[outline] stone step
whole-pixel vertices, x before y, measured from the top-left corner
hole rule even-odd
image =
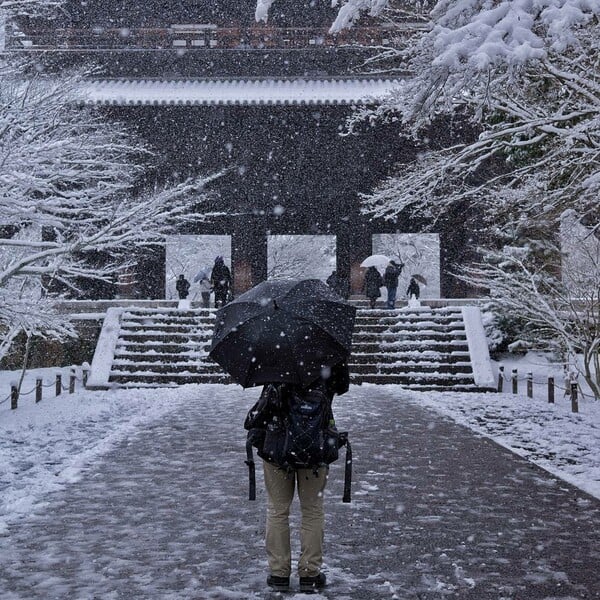
[[[351,378],[351,384],[360,385],[364,383],[368,383],[380,385],[391,384],[397,384],[404,388],[412,391],[425,392],[467,392],[471,393],[478,392],[494,392],[495,390],[479,386],[473,383],[460,384],[456,383],[449,384],[419,383],[414,383],[407,385],[393,380],[393,376],[386,375],[381,377],[370,376],[368,381],[360,378],[355,379]]]
[[[204,323],[195,322],[185,323],[159,323],[155,322],[151,323],[146,322],[134,323],[129,321],[121,323],[121,330],[126,332],[147,331],[154,332],[175,333],[179,332],[183,333],[199,331],[207,331],[211,336],[214,328],[214,322],[204,324]]]
[[[450,330],[446,332],[437,332],[436,331],[414,331],[390,332],[375,333],[361,332],[354,332],[352,339],[354,344],[377,342],[401,341],[444,342],[450,343],[455,340],[466,341],[466,332],[463,330]]]
[[[182,373],[186,372],[193,373],[222,373],[223,369],[216,363],[199,361],[193,363],[185,362],[167,364],[163,363],[143,362],[129,363],[121,361],[116,361],[112,363],[111,374],[143,373],[148,374]]]
[[[452,374],[460,374],[468,376],[473,374],[471,363],[455,363],[449,364],[445,363],[432,363],[408,364],[400,365],[396,363],[350,363],[349,366],[351,373],[358,374],[387,374],[391,373],[406,374],[417,374],[438,373],[443,374],[447,373]]]
[[[460,351],[448,353],[441,353],[436,351],[426,350],[421,351],[393,352],[384,353],[376,352],[353,352],[350,357],[350,363],[355,364],[401,363],[425,364],[429,363],[434,364],[440,364],[470,363],[470,356],[469,352]]]
[[[115,353],[115,357],[116,361],[140,362],[158,362],[171,363],[191,361],[206,361],[208,353],[203,351],[192,350],[188,350],[175,353],[150,351],[148,352],[131,352],[125,347],[119,347]]]
[[[418,332],[425,328],[429,331],[445,332],[449,330],[459,330],[464,331],[464,323],[461,321],[452,321],[445,323],[434,323],[430,321],[419,323],[407,322],[385,323],[377,322],[356,323],[355,328],[355,332],[364,332],[373,333],[384,332],[413,331]]]
[[[120,342],[139,344],[147,342],[157,342],[169,344],[182,344],[200,342],[210,342],[212,336],[212,332],[197,332],[186,334],[171,333],[167,334],[155,333],[144,331],[130,332],[122,333],[119,337]]]
[[[382,342],[376,343],[372,342],[366,343],[352,343],[352,353],[373,353],[378,352],[382,353],[415,350],[432,350],[443,353],[449,353],[457,351],[468,352],[468,346],[466,341],[445,342],[441,341],[428,342],[427,340],[415,341],[406,340],[399,342]]]
[[[138,387],[145,384],[149,387],[158,387],[172,385],[176,386],[186,384],[209,383],[233,383],[233,380],[227,375],[223,373],[173,374],[157,374],[151,375],[130,373],[125,375],[116,375],[111,374],[109,378],[109,383],[124,384],[129,384],[133,387]]]
[[[135,316],[124,317],[121,321],[121,326],[144,326],[148,325],[153,326],[193,326],[202,325],[208,327],[214,327],[216,320],[214,316],[204,316],[181,318],[174,316],[166,316],[162,317],[159,315]]]
[[[140,374],[110,375],[109,384],[117,384],[121,387],[152,387],[177,386],[185,384],[201,384],[208,383],[229,384],[234,383],[228,375],[221,373],[210,373],[206,374],[178,374],[144,375]],[[446,379],[417,380],[397,375],[378,375],[351,375],[351,383],[357,385],[365,383],[382,384],[396,384],[408,389],[419,391],[491,391],[486,388],[482,388],[467,380],[456,380],[451,383]]]
[[[210,344],[201,340],[197,342],[189,341],[179,344],[157,342],[153,341],[145,343],[141,343],[125,342],[120,339],[117,343],[117,349],[126,350],[132,353],[143,354],[153,351],[163,354],[168,353],[176,354],[189,352],[191,350],[209,352]]]
[[[431,314],[433,313],[411,315],[407,314],[401,315],[391,315],[387,312],[379,315],[357,315],[355,319],[356,326],[363,324],[373,323],[388,324],[415,324],[420,325],[426,323],[444,325],[450,322],[462,323],[462,314]]]
[[[416,386],[429,386],[444,387],[447,389],[453,389],[457,386],[470,386],[475,384],[472,376],[451,375],[426,377],[422,376],[416,377],[408,375],[392,373],[388,374],[378,374],[364,374],[351,376],[351,383],[397,384],[412,389]]]

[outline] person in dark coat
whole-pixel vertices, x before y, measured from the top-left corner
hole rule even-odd
[[[373,265],[367,269],[365,276],[364,287],[366,296],[369,298],[371,309],[375,308],[376,301],[381,295],[380,289],[383,285],[383,280],[378,270]]]
[[[336,293],[343,298],[347,298],[347,287],[343,277],[340,277],[335,269],[329,276],[326,281],[327,285]]]
[[[409,285],[407,289],[407,295],[409,299],[413,297],[418,300],[420,295],[420,288],[417,282],[414,278],[415,277],[411,277]]]
[[[334,270],[329,276],[326,280],[326,284],[335,291],[337,292],[338,281],[337,272]]]
[[[387,289],[387,308],[394,309],[395,305],[399,277],[404,266],[404,264],[398,264],[393,260],[391,260],[386,268],[383,279],[385,285]]]
[[[186,299],[189,293],[190,284],[188,280],[184,278],[184,274],[180,274],[176,282],[176,289],[179,295],[179,299]]]
[[[224,306],[227,301],[228,293],[230,289],[232,281],[230,269],[225,264],[222,256],[217,256],[211,273],[211,282],[215,296],[215,307]]]

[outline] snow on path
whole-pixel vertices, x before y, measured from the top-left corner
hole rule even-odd
[[[414,401],[449,417],[458,423],[492,439],[503,446],[535,463],[555,475],[600,499],[600,403],[593,400],[581,400],[579,413],[572,413],[570,399],[557,394],[554,406],[539,399],[530,399],[522,395],[502,394],[438,393],[434,394],[415,394],[411,396]]]
[[[13,475],[7,489],[15,500],[31,491],[30,516],[3,504],[7,524],[0,540],[0,595],[3,600],[61,598],[163,598],[192,599],[263,598],[266,563],[264,556],[264,486],[258,473],[258,503],[248,503],[242,419],[258,392],[227,386],[185,386],[176,390],[124,390],[80,395],[31,408],[51,412],[62,421],[51,426],[51,415],[19,428],[18,410],[9,415],[12,440],[30,462],[47,446],[46,460]],[[355,457],[353,503],[342,505],[342,465],[333,465],[327,495],[326,566],[332,589],[314,597],[348,600],[390,598],[483,600],[505,598],[599,598],[599,503],[483,438],[474,436],[448,419],[417,405],[435,401],[436,395],[406,393],[396,386],[361,386],[336,401],[337,423],[351,431]],[[461,395],[447,394],[441,404],[467,405]],[[76,449],[88,448],[84,456],[74,457]],[[2,429],[6,430],[7,412],[2,412]],[[53,435],[43,438],[44,422]],[[299,527],[294,507],[293,529]],[[23,412],[21,425],[29,422]]]

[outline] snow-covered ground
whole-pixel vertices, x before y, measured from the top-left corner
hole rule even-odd
[[[256,389],[244,391],[236,386],[189,385],[174,389],[137,389],[88,392],[77,381],[77,391],[72,395],[65,392],[55,398],[53,386],[45,388],[43,401],[36,405],[33,393],[20,399],[18,410],[11,410],[9,401],[0,405],[0,533],[7,529],[7,523],[43,504],[47,493],[79,478],[82,467],[96,461],[117,442],[186,403],[206,399],[211,402],[234,402],[248,408],[258,393]],[[528,399],[523,385],[518,395],[490,393],[414,393],[394,387],[393,396],[428,407],[494,440],[600,499],[600,403],[587,398],[581,400],[579,414],[572,414],[570,399],[557,391],[555,405],[545,402],[545,389],[539,385],[534,388],[536,397]],[[56,368],[28,372],[23,388],[26,392],[34,387],[35,377],[42,375],[48,385],[54,381]],[[15,372],[0,372],[0,401],[8,394],[9,382],[18,378]],[[353,395],[368,397],[374,386],[365,385],[353,388]],[[241,428],[241,422],[232,421],[232,427]]]

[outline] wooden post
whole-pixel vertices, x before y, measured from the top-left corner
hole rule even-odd
[[[62,377],[60,373],[57,373],[56,376],[55,391],[55,395],[57,396],[61,395],[62,389]]]
[[[69,394],[73,394],[75,391],[76,372],[74,368],[72,368],[70,372],[69,387]]]
[[[19,396],[18,389],[17,385],[13,384],[11,384],[11,391],[10,395],[11,401],[11,408],[12,410],[17,409],[18,405],[18,398]]]
[[[518,391],[518,370],[515,368],[513,368],[511,373],[512,387],[512,393],[517,395]]]
[[[554,377],[550,376],[548,378],[548,403],[553,404],[554,402],[554,396],[555,392],[554,385]]]
[[[578,400],[577,383],[575,382],[571,382],[570,386],[571,400],[571,404],[572,412],[574,413],[578,413]]]
[[[533,398],[533,373],[528,371],[527,376],[527,397],[529,398]]]
[[[504,374],[504,367],[503,365],[499,365],[498,382],[498,391],[499,393],[503,392]]]
[[[84,389],[86,386],[87,388],[87,384],[89,375],[89,371],[87,368],[83,368],[82,373],[82,381]]]

